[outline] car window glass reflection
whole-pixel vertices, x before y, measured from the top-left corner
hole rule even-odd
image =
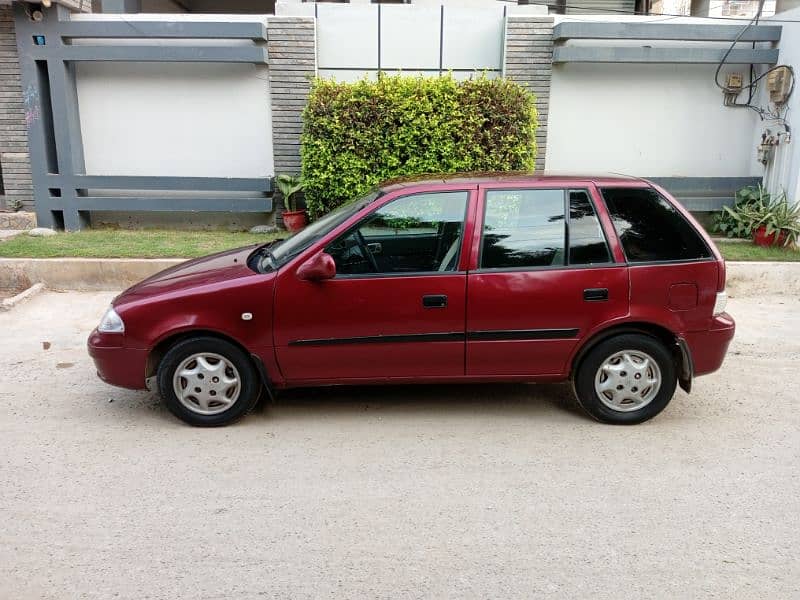
[[[564,265],[564,191],[555,189],[521,189],[517,190],[492,190],[487,192],[481,256],[481,268],[510,268],[556,266]]]
[[[346,275],[369,274],[451,272],[457,269],[461,245],[468,195],[467,191],[458,191],[410,195],[397,199],[375,211],[355,227],[329,245],[325,250],[333,257],[337,267],[337,274]]]
[[[570,209],[569,232],[569,243],[570,247],[569,260],[569,265],[599,264],[611,262],[611,256],[599,221],[587,191],[583,190],[570,190],[569,195]]]

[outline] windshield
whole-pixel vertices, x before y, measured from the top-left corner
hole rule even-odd
[[[287,239],[271,245],[264,246],[259,268],[261,272],[274,270],[285,264],[294,257],[303,252],[313,244],[362,208],[382,195],[381,190],[374,190],[365,196],[342,205],[322,217]]]

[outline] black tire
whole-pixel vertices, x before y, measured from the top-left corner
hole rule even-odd
[[[677,370],[672,355],[660,340],[644,334],[622,334],[603,341],[590,350],[577,367],[573,383],[577,401],[587,413],[600,422],[612,424],[638,424],[655,417],[667,406],[674,395],[677,383]],[[654,360],[660,370],[661,384],[654,396],[648,403],[637,409],[633,409],[626,412],[611,408],[601,399],[600,394],[595,388],[595,379],[602,364],[616,354],[627,350],[645,353]],[[604,379],[599,379],[601,386]],[[636,385],[634,380],[629,384]]]
[[[211,427],[231,424],[247,415],[256,405],[262,386],[259,375],[249,355],[236,345],[221,339],[203,336],[186,339],[175,344],[164,356],[159,366],[157,376],[160,393],[168,409],[176,416],[185,422],[194,426]],[[229,408],[215,414],[201,414],[187,407],[177,396],[173,384],[176,369],[187,359],[199,353],[210,353],[223,357],[238,371],[239,389],[238,395]],[[224,407],[217,406],[215,411]]]

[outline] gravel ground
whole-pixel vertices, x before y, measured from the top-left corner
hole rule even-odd
[[[692,395],[679,392],[667,410],[648,424],[624,428],[599,425],[578,412],[565,385],[452,386],[291,391],[234,427],[211,430],[193,429],[175,420],[152,394],[113,389],[97,380],[83,344],[112,294],[44,293],[0,318],[0,598],[589,598],[800,598],[800,418],[796,407],[800,388],[800,300],[786,297],[733,299],[728,307],[740,329],[722,372],[696,380]]]

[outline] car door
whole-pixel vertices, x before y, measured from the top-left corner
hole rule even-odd
[[[628,276],[625,262],[616,262],[597,212],[594,187],[588,182],[569,182],[568,186],[548,187],[531,185],[510,187],[481,186],[472,253],[474,269],[468,276],[466,373],[471,376],[561,376],[568,370],[567,360],[581,339],[603,322],[626,316],[629,307]]]
[[[312,382],[372,381],[396,378],[442,378],[464,376],[466,258],[464,254],[466,217],[474,190],[459,188],[395,195],[334,238],[325,241],[321,249],[331,255],[336,264],[336,277],[323,281],[311,282],[298,279],[295,266],[280,273],[276,289],[274,327],[277,360],[283,376],[290,382]]]

